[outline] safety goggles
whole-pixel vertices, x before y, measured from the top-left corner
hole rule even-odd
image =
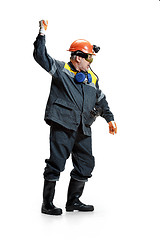
[[[75,55],[79,56],[83,58],[90,63],[94,62],[93,61],[93,55],[91,54],[84,53],[81,51],[77,51],[72,53],[71,54],[71,55]]]
[[[87,57],[84,57],[86,58],[84,59],[90,63],[94,62],[93,61],[93,56],[91,54],[87,54]]]

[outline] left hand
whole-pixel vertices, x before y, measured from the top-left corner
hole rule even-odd
[[[114,135],[115,134],[117,133],[117,126],[115,122],[113,121],[111,121],[107,124],[109,124],[109,133]]]

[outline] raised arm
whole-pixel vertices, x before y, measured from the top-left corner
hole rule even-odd
[[[33,55],[36,62],[43,68],[48,72],[53,75],[56,70],[56,66],[55,59],[52,58],[48,55],[47,50],[45,44],[45,31],[47,30],[48,22],[48,21],[41,20],[39,23],[40,28],[39,33],[37,37],[35,42],[34,43],[34,50]]]

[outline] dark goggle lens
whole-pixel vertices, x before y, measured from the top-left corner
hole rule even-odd
[[[89,55],[84,59],[90,63],[94,62],[93,61],[93,56],[91,54],[87,54]]]

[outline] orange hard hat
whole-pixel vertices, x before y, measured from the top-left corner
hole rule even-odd
[[[83,52],[83,53],[95,55],[94,51],[93,50],[93,45],[90,45],[92,44],[88,41],[84,39],[77,39],[79,40],[75,40],[71,45],[68,51],[73,52],[78,51],[78,50]]]

